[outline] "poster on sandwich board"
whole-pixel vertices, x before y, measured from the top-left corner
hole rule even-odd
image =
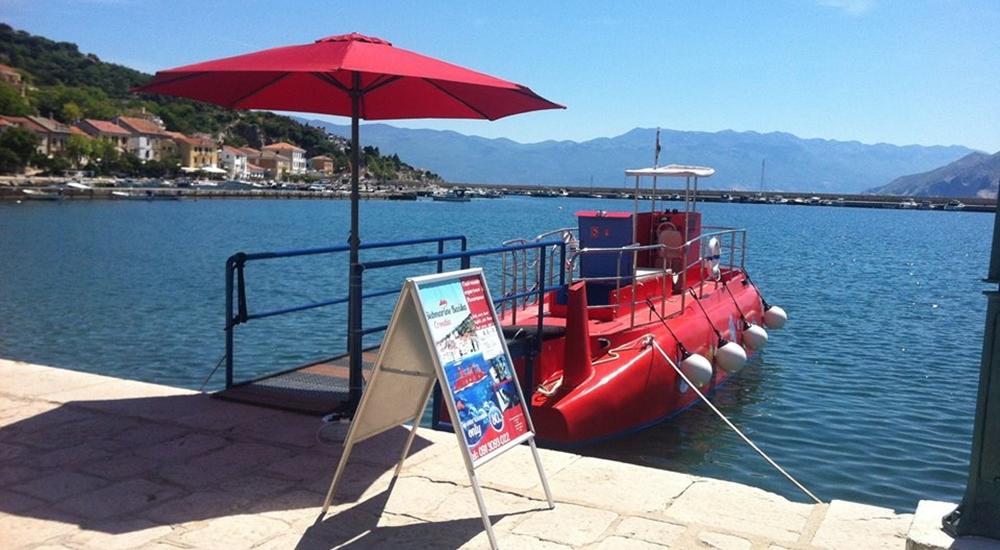
[[[472,273],[468,275],[415,285],[438,360],[442,367],[447,384],[442,383],[442,390],[454,407],[457,416],[452,423],[463,435],[474,466],[531,436],[527,416],[513,367],[507,352],[480,274]]]
[[[323,507],[325,515],[354,445],[364,440],[406,423],[412,424],[394,475],[399,475],[436,382],[440,384],[491,546],[498,548],[475,469],[523,442],[528,442],[550,509],[554,504],[535,444],[533,426],[482,270],[477,268],[411,278],[405,281],[368,382],[345,439],[344,448]]]

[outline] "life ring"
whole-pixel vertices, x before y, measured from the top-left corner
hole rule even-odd
[[[713,236],[708,240],[706,248],[706,254],[702,259],[705,272],[705,276],[713,280],[719,280],[721,277],[721,271],[720,267],[721,259],[721,244],[718,238]]]

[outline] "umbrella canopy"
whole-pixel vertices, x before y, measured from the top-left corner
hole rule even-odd
[[[160,71],[150,82],[134,91],[186,97],[235,109],[263,109],[332,114],[371,120],[414,118],[461,118],[494,120],[518,113],[563,107],[539,96],[527,87],[393,46],[385,40],[355,33],[319,39],[311,44],[282,47]],[[352,103],[352,95],[362,96],[356,112]]]
[[[358,173],[360,161],[359,119],[382,120],[409,118],[457,118],[494,120],[518,113],[564,107],[541,97],[527,87],[399,48],[382,39],[354,33],[318,39],[311,44],[282,47],[160,71],[149,83],[132,91],[184,97],[235,109],[260,109],[305,112],[349,116],[352,120],[352,146],[349,315],[350,393],[344,412],[351,415],[360,398],[363,381],[361,374],[361,272],[359,267],[358,200]]]

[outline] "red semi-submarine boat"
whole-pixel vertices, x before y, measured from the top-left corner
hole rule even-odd
[[[767,305],[745,270],[746,230],[703,226],[696,199],[698,180],[715,174],[713,168],[670,165],[663,167],[625,171],[635,182],[633,212],[577,211],[578,227],[561,229],[538,236],[536,242],[559,235],[571,250],[563,266],[550,254],[546,285],[566,281],[559,291],[546,293],[542,304],[525,300],[506,303],[498,313],[510,346],[529,336],[542,339],[540,355],[515,358],[515,366],[525,388],[538,438],[556,445],[575,445],[607,439],[633,432],[671,418],[700,400],[692,385],[706,395],[739,371],[767,344],[767,329],[781,328],[787,317],[781,308]],[[514,254],[503,260],[503,296],[524,294],[537,286],[538,260]],[[670,209],[667,202],[657,202],[656,184],[660,178],[684,178],[683,208]],[[641,182],[651,178],[653,193],[643,198]],[[646,198],[651,209],[639,212]]]

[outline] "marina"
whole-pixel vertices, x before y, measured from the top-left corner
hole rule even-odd
[[[791,326],[772,335],[764,353],[714,393],[711,400],[781,464],[819,496],[912,511],[920,498],[953,501],[959,498],[968,446],[983,304],[977,279],[957,279],[937,266],[950,262],[960,272],[981,272],[991,217],[939,211],[817,208],[710,202],[698,208],[715,225],[746,228],[749,245],[746,268],[769,301],[787,309]],[[0,316],[0,356],[197,390],[225,353],[225,259],[235,253],[332,247],[325,228],[343,226],[349,214],[345,200],[219,200],[203,201],[76,201],[0,204],[0,254],[11,261],[0,262]],[[515,196],[467,203],[419,201],[366,201],[362,206],[369,243],[399,241],[406,233],[392,220],[409,219],[407,227],[427,228],[425,234],[467,235],[467,249],[495,247],[508,240],[577,224],[576,211],[632,211],[632,200],[568,198],[556,199]],[[791,499],[803,498],[704,408],[697,405],[672,421],[621,439],[574,450],[578,453],[756,486]],[[343,305],[254,320],[235,328],[234,382],[238,384],[344,354],[348,335]],[[249,262],[245,277],[249,314],[346,297],[346,251],[331,254]],[[392,289],[408,274],[436,272],[436,261],[421,266],[374,269],[364,279],[375,289]],[[365,303],[366,326],[386,324],[393,298],[380,296]],[[73,269],[53,269],[32,259],[38,254],[56,257]],[[402,256],[387,249],[371,249],[361,257],[380,261]],[[225,388],[224,365],[204,388],[215,392]],[[409,254],[437,254],[435,241],[408,247]],[[501,293],[499,257],[492,265],[491,290]],[[836,289],[815,285],[825,273],[838,273]],[[850,305],[850,319],[829,305],[830,299]],[[950,356],[950,366],[927,364],[923,358]],[[949,231],[923,231],[945,219]],[[444,244],[446,252],[462,250],[458,240]],[[444,269],[458,269],[460,260],[449,260]],[[920,376],[913,376],[914,365],[926,365]]]
[[[0,545],[16,550],[455,548],[801,550],[983,550],[1000,548],[1000,157],[988,123],[997,107],[973,93],[1000,65],[981,57],[993,11],[979,0],[960,7],[821,0],[794,7],[650,6],[636,13],[583,3],[568,10],[548,5],[438,8],[337,6],[336,20],[395,34],[401,42],[330,25],[305,5],[261,15],[227,0],[196,17],[126,5],[19,5],[0,32]]]

